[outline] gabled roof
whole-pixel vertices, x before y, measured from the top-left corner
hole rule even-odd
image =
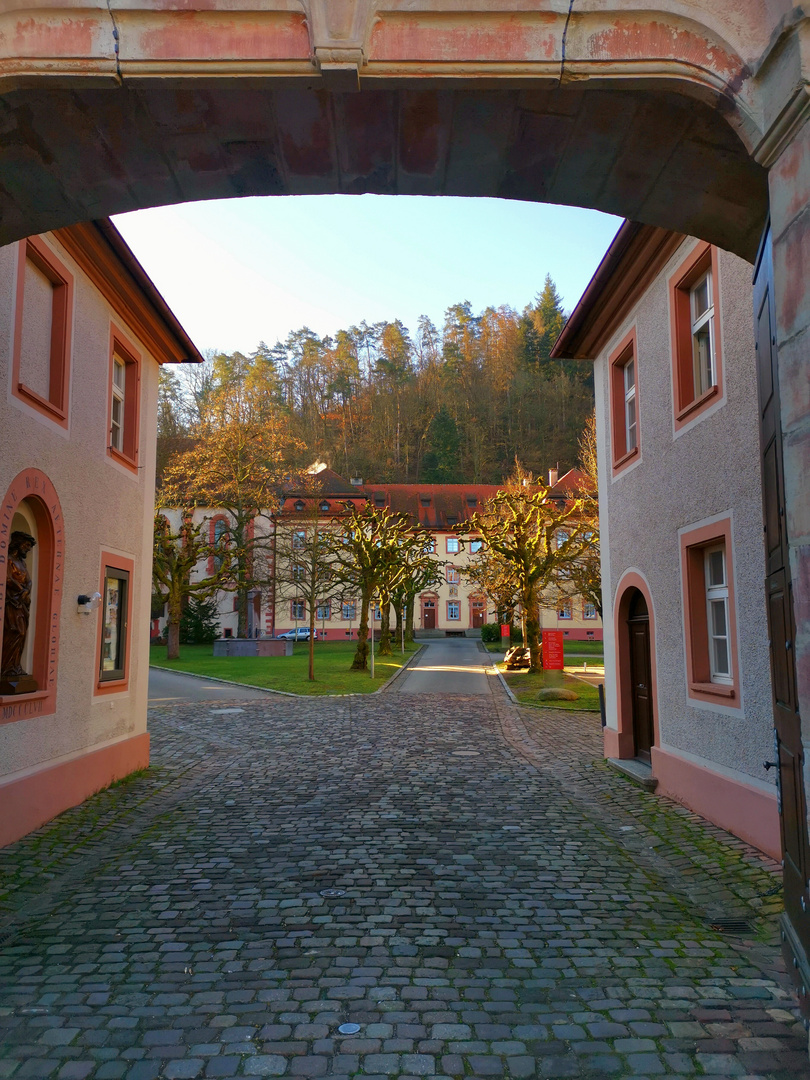
[[[488,499],[493,497],[500,489],[499,485],[470,484],[466,485],[396,484],[366,484],[362,487],[372,503],[387,506],[394,513],[406,514],[414,525],[438,531],[452,531],[455,525],[463,523]]]
[[[568,496],[572,494],[576,496],[581,493],[590,491],[593,485],[589,476],[582,471],[575,468],[570,470],[560,477],[555,485],[551,488],[552,497]]]

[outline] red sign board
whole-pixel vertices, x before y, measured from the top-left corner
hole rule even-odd
[[[542,648],[543,668],[549,670],[562,670],[564,666],[564,632],[557,630],[543,630],[542,635]]]
[[[510,624],[501,624],[501,637],[506,638],[510,637],[511,629]]]

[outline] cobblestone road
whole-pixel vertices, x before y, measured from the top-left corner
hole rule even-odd
[[[0,853],[0,1080],[186,1080],[233,1077],[729,1077],[808,1078],[806,1039],[774,945],[779,882],[773,865],[693,815],[636,788],[601,763],[599,730],[592,716],[515,709],[502,697],[413,697],[391,694],[367,698],[202,703],[157,708],[152,713],[153,767]],[[732,936],[711,928],[718,916],[749,920],[753,931]]]

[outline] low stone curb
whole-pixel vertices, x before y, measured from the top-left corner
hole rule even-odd
[[[203,681],[244,688],[272,695],[289,697],[298,699],[319,698],[368,697],[377,695],[386,691],[390,686],[411,664],[418,657],[425,646],[421,644],[407,662],[401,667],[380,687],[368,694],[349,693],[345,694],[329,694],[307,695],[273,689],[217,677],[162,667],[158,665],[149,665],[150,669],[183,675],[189,677]]]

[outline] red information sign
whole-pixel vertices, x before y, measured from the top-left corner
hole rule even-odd
[[[506,638],[510,637],[511,629],[510,624],[501,624],[501,637]]]
[[[543,668],[549,670],[562,670],[564,666],[564,632],[557,630],[543,630],[542,635],[542,646]]]

